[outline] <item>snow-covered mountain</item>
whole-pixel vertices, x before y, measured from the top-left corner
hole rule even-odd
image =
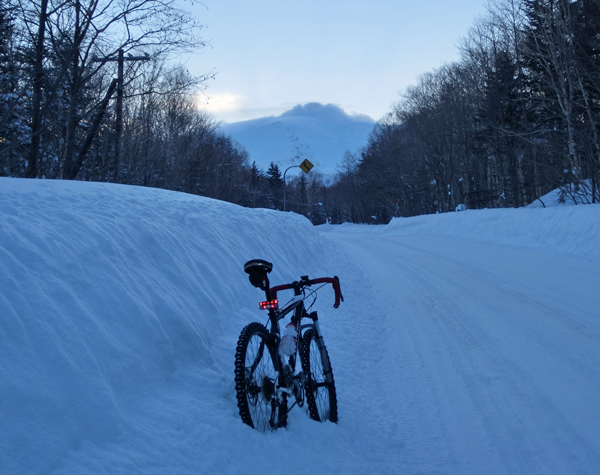
[[[298,105],[279,116],[266,117],[247,121],[221,125],[222,130],[244,146],[250,154],[250,162],[255,161],[259,167],[266,171],[271,161],[283,168],[299,163],[304,159],[308,159],[316,166],[315,170],[325,175],[334,173],[346,150],[355,151],[367,144],[368,137],[375,124],[372,119],[364,115],[349,115],[341,108],[333,104],[308,103],[304,105]]]
[[[0,178],[0,475],[195,474],[386,474],[429,473],[470,475],[595,473],[600,465],[598,402],[600,398],[600,266],[600,205],[550,207],[553,199],[543,199],[548,208],[494,209],[396,219],[386,226],[313,226],[302,216],[270,210],[251,209],[188,194],[116,184]],[[250,321],[266,321],[257,304],[265,295],[250,285],[242,266],[251,257],[273,261],[272,284],[288,282],[306,274],[315,277],[339,275],[345,302],[335,311],[332,292],[325,288],[315,305],[332,362],[338,396],[339,424],[310,421],[304,407],[290,410],[288,429],[262,434],[243,424],[237,410],[233,376],[235,348],[240,330]]]

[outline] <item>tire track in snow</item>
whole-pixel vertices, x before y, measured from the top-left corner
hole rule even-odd
[[[406,316],[396,314],[403,309],[388,304],[377,280],[370,275],[372,263],[356,257],[358,253],[339,242],[336,264],[341,280],[345,301],[341,308],[345,315],[333,335],[326,334],[327,341],[331,341],[335,360],[332,356],[340,406],[340,428],[346,431],[351,427],[357,431],[356,440],[361,446],[355,447],[363,454],[371,454],[374,468],[381,467],[383,473],[445,473],[439,469],[451,465],[452,455],[439,429],[434,396],[427,381],[428,375],[409,357],[415,350],[411,335],[400,327],[390,335],[390,321],[401,320]],[[395,471],[390,472],[390,467],[396,467]],[[426,454],[436,453],[434,458]]]
[[[511,249],[481,245],[470,259],[480,263],[468,263],[460,257],[467,246],[455,241],[373,235],[336,235],[333,239],[356,261],[364,280],[371,283],[373,296],[367,300],[377,300],[382,313],[379,348],[386,356],[376,371],[388,374],[385,391],[397,395],[396,406],[387,411],[389,426],[397,426],[402,439],[415,441],[398,450],[398,461],[407,469],[446,473],[560,473],[576,467],[579,473],[600,464],[596,435],[600,429],[597,416],[585,421],[600,394],[597,382],[599,354],[596,343],[598,328],[586,314],[597,307],[597,296],[574,304],[575,311],[565,312],[565,298],[578,299],[578,289],[567,285],[572,273],[555,281],[566,288],[561,297],[551,298],[552,294],[527,280],[538,280],[552,265],[523,276],[512,276],[511,272],[525,272],[528,263],[515,264]],[[590,275],[586,266],[586,276],[593,281],[599,274]],[[499,251],[499,256],[480,254]]]

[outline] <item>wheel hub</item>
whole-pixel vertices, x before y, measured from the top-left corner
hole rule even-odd
[[[263,375],[261,379],[261,394],[265,402],[269,402],[272,398],[275,391],[275,385],[273,381],[267,375]]]

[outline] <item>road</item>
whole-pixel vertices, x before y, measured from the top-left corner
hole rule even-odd
[[[347,405],[364,408],[366,419],[384,428],[387,444],[378,457],[388,467],[398,467],[398,473],[525,473],[597,473],[600,460],[600,269],[596,264],[549,253],[424,236],[399,236],[369,232],[369,226],[349,233],[324,231],[334,242],[348,272],[357,276],[344,291],[352,305],[350,337],[354,343],[338,347],[355,376],[342,373],[348,384],[360,387]]]

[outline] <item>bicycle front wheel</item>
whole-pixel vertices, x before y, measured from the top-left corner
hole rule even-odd
[[[306,391],[306,399],[308,404],[309,414],[311,418],[317,421],[330,421],[335,423],[338,419],[337,408],[337,402],[335,384],[328,354],[322,338],[318,339],[314,329],[309,329],[305,333],[302,339],[301,356],[301,362],[304,373],[309,377],[305,387]]]
[[[276,386],[278,382],[278,374],[275,368],[274,359],[277,354],[273,346],[267,329],[260,323],[251,323],[243,329],[238,340],[235,359],[235,383],[239,412],[243,422],[262,432],[285,426],[287,409],[282,407],[288,405],[284,397],[283,402],[279,401],[276,390]]]

